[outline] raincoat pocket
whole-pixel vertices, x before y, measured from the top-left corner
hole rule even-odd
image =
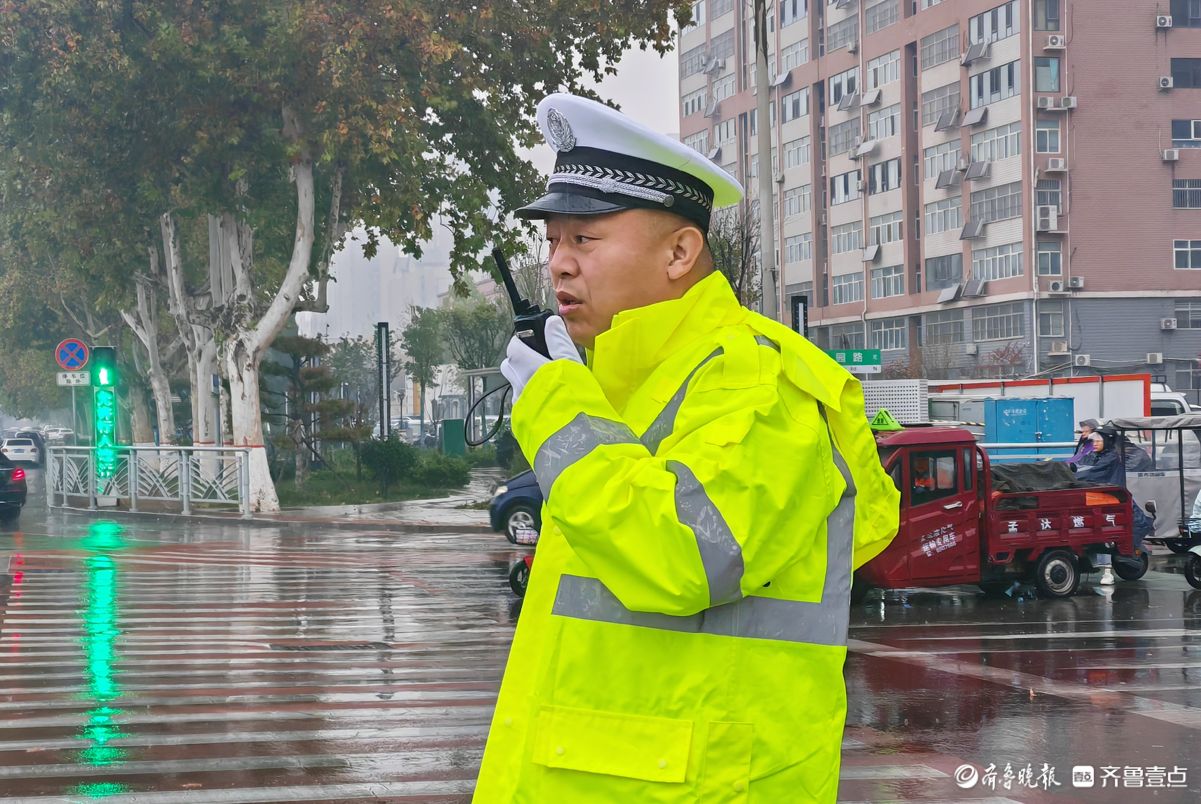
[[[533,759],[538,765],[664,783],[681,783],[685,781],[693,733],[692,721],[555,706],[543,706],[538,713],[537,738]]]

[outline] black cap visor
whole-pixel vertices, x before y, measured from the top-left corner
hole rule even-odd
[[[570,215],[598,215],[630,209],[632,206],[573,192],[551,191],[532,203],[516,210],[513,214],[520,219],[541,220],[555,214]]]

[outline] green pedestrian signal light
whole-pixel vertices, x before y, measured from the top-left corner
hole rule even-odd
[[[117,357],[115,347],[97,346],[92,349],[91,361],[93,365],[92,371],[93,387],[114,387],[117,383]]]

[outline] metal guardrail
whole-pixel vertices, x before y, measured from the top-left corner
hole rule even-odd
[[[250,518],[249,469],[249,448],[227,447],[125,446],[116,448],[118,453],[116,469],[112,477],[101,480],[96,477],[96,460],[94,447],[48,446],[46,465],[47,506],[51,508],[70,508],[70,498],[85,498],[89,510],[99,509],[98,498],[114,498],[127,501],[129,511],[137,512],[142,502],[179,503],[181,515],[191,515],[194,504],[236,507],[244,518]]]

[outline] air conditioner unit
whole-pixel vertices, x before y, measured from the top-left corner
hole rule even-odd
[[[1169,15],[1156,15],[1156,29],[1171,29],[1173,26],[1173,17]]]
[[[1045,169],[1045,172],[1050,173],[1061,173],[1067,171],[1067,166],[1066,159],[1062,158],[1050,158]]]
[[[825,226],[827,222],[827,218],[826,213],[823,212],[818,214],[817,218],[817,222],[819,226]]]
[[[1050,348],[1047,354],[1054,356],[1060,356],[1069,354],[1068,343],[1066,340],[1057,340],[1051,342]]]
[[[965,344],[965,354],[969,356],[974,356],[978,355],[978,346],[975,342]]]
[[[1066,49],[1066,36],[1059,34],[1053,34],[1048,37],[1045,47],[1046,50],[1062,50]]]
[[[1061,294],[1066,292],[1066,287],[1064,282],[1060,280],[1049,281],[1048,292],[1052,294]]]
[[[966,172],[968,169],[971,163],[967,158],[963,158],[961,157],[958,163],[957,169],[961,172]]]
[[[859,47],[859,42],[856,40],[850,43],[847,47],[848,53],[853,54],[858,53]]]
[[[1048,96],[1042,96],[1037,98],[1037,108],[1041,110],[1049,110],[1057,108],[1056,99]]]
[[[1163,353],[1156,352],[1146,353],[1146,363],[1150,365],[1162,365],[1164,362],[1164,358]]]
[[[1173,317],[1174,318],[1161,318],[1160,325],[1161,330],[1167,331],[1176,330],[1178,327],[1178,323],[1177,319]]]
[[[1077,108],[1078,104],[1078,100],[1076,96],[1065,96],[1060,99],[1060,108],[1064,110],[1072,110]]]
[[[1174,77],[1170,76],[1159,76],[1158,83],[1159,89],[1162,91],[1170,90],[1174,88]]]
[[[1073,277],[1068,280],[1068,288],[1075,290],[1083,290],[1085,287],[1085,279],[1082,277]]]
[[[1054,206],[1040,206],[1036,208],[1036,229],[1040,232],[1050,232],[1057,231],[1058,227],[1058,209]]]
[[[865,191],[868,183],[864,180],[860,179],[857,183],[857,189],[861,192]]]
[[[1165,162],[1177,162],[1180,158],[1180,149],[1164,149],[1162,152],[1162,160]]]
[[[1091,355],[1087,354],[1076,354],[1073,360],[1073,365],[1077,367],[1087,367],[1091,366]]]
[[[783,184],[785,181],[785,174],[782,172],[775,175],[775,182],[778,184]]]

